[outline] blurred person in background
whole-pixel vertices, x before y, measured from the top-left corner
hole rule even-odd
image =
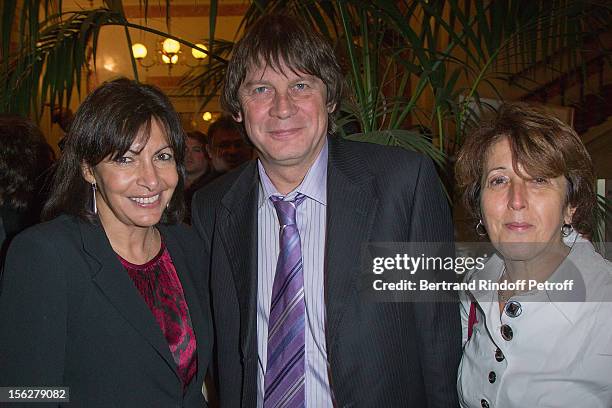
[[[239,125],[230,116],[222,116],[211,124],[208,130],[208,144],[204,133],[196,131],[187,133],[187,145],[185,165],[187,170],[187,180],[185,192],[185,201],[187,208],[184,221],[191,225],[191,200],[195,192],[221,175],[239,166],[253,157],[253,150],[241,134]],[[201,146],[206,147],[204,152]]]
[[[11,238],[17,233],[39,221],[42,204],[45,200],[45,182],[48,171],[54,160],[54,152],[47,143],[39,128],[30,120],[13,114],[0,114],[0,265]]]
[[[185,158],[185,167],[186,173],[184,194],[186,207],[185,217],[184,221],[189,224],[190,218],[191,200],[195,191],[196,191],[210,180],[208,176],[210,168],[208,154],[206,149],[207,145],[207,138],[205,134],[197,130],[186,133]]]
[[[505,105],[493,120],[484,123],[464,142],[456,164],[456,178],[466,206],[478,221],[477,234],[488,237],[496,251],[482,268],[466,273],[465,282],[475,282],[477,289],[460,293],[463,330],[463,355],[459,370],[458,388],[461,407],[503,407],[612,408],[612,264],[601,257],[588,239],[593,229],[593,210],[596,204],[593,166],[587,150],[574,130],[555,118],[523,104]],[[499,283],[499,290],[481,290],[481,281]],[[558,285],[565,282],[572,282],[571,288]],[[530,281],[541,285],[528,287]]]
[[[253,154],[252,148],[241,133],[239,125],[229,116],[222,116],[211,124],[208,130],[208,135],[209,143],[207,147],[214,173],[211,175],[211,179],[215,177],[239,166],[252,158]]]
[[[185,141],[179,118],[167,97],[156,88],[126,79],[118,79],[104,84],[87,97],[78,110],[67,135],[62,155],[58,162],[49,199],[43,211],[46,222],[28,229],[15,237],[7,254],[0,297],[0,386],[21,387],[63,386],[69,388],[69,407],[165,407],[176,406],[198,408],[206,405],[201,390],[210,359],[213,342],[206,277],[203,272],[201,243],[187,226],[179,224],[184,210],[183,198]]]
[[[186,173],[185,184],[186,190],[199,184],[199,180],[208,173],[209,166],[209,158],[206,150],[207,142],[207,138],[205,134],[199,131],[191,131],[186,133],[185,166]]]
[[[188,132],[187,137],[187,155],[186,160],[187,180],[192,179],[191,184],[186,184],[185,199],[187,210],[184,220],[187,224],[191,224],[191,200],[195,192],[221,175],[239,166],[253,157],[252,149],[241,134],[238,124],[230,116],[222,116],[210,125],[208,132],[208,143],[206,143],[206,136],[200,132]],[[208,157],[200,150],[200,146],[205,146]],[[204,166],[206,162],[206,168],[203,173],[199,173]],[[190,167],[193,175],[190,177]]]

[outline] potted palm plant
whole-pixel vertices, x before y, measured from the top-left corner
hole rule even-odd
[[[295,13],[329,39],[335,46],[347,74],[348,93],[338,122],[340,134],[347,138],[400,146],[427,154],[436,162],[451,198],[453,157],[466,133],[478,117],[486,98],[501,99],[511,92],[513,100],[537,87],[539,78],[550,78],[585,65],[590,57],[586,51],[589,45],[605,50],[597,41],[612,30],[612,5],[595,0],[534,0],[530,1],[454,0],[359,1],[355,0],[253,0],[241,22],[241,28],[248,27],[263,13]],[[67,12],[63,10],[61,1],[45,0],[30,0],[17,7],[17,2],[7,1],[2,4],[2,29],[0,35],[0,105],[2,110],[17,112],[33,117],[39,117],[45,105],[68,106],[73,90],[81,88],[90,53],[96,53],[100,28],[113,25],[123,27],[127,43],[131,46],[130,28],[172,38],[190,47],[197,47],[186,40],[149,27],[146,23],[136,24],[127,18],[121,0],[104,0],[102,7]],[[202,107],[218,94],[227,60],[231,53],[233,42],[215,38],[218,0],[210,0],[209,33],[203,33],[209,62],[188,72],[181,82],[182,92],[204,95]],[[138,79],[137,67],[128,46],[125,51],[131,60],[134,77]],[[602,214],[609,214],[610,202],[600,200]],[[141,4],[146,13],[150,2],[143,0]],[[172,5],[166,0],[167,19]]]

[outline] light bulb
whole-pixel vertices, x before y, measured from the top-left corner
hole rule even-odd
[[[195,48],[192,48],[192,55],[195,59],[199,59],[198,60],[207,58],[208,55],[205,53]],[[195,45],[201,49],[208,50],[208,48],[203,44],[199,43]]]
[[[132,45],[132,49],[133,57],[138,60],[139,59],[143,59],[147,56],[148,52],[146,46],[140,43],[136,43]]]
[[[162,46],[163,51],[169,54],[175,54],[179,52],[180,48],[180,43],[177,41],[173,39],[167,38],[167,39],[163,41]]]

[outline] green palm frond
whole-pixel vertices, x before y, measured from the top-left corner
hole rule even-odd
[[[79,94],[84,79],[82,73],[88,69],[95,69],[94,63],[100,31],[103,26],[123,26],[128,46],[125,50],[125,54],[131,60],[134,78],[138,79],[137,66],[131,52],[130,28],[174,39],[191,48],[197,48],[195,44],[167,33],[141,25],[130,23],[125,16],[122,0],[104,0],[104,7],[74,11],[62,11],[62,2],[51,0],[25,0],[21,8],[15,6],[16,2],[8,1],[2,3],[2,27],[0,34],[0,111],[13,112],[35,118],[39,117],[45,104],[51,105],[51,110],[55,105],[68,106],[75,89]],[[217,1],[213,0],[211,4],[211,23],[214,28]],[[205,50],[200,50],[208,53],[211,59],[225,64],[225,59]],[[146,12],[149,5],[147,0],[142,0],[141,5]],[[166,13],[169,17],[170,0],[166,0]],[[44,10],[44,15],[40,15],[40,10]]]
[[[478,120],[477,107],[483,95],[502,97],[499,86],[504,83],[528,92],[542,85],[537,82],[543,71],[553,76],[585,66],[590,54],[584,52],[589,47],[604,54],[611,53],[599,44],[601,34],[612,32],[612,3],[604,0],[510,0],[500,1],[478,0],[314,0],[253,0],[241,22],[239,32],[251,26],[260,16],[270,13],[287,13],[295,15],[328,39],[334,47],[346,73],[349,92],[342,104],[343,115],[337,123],[357,130],[339,132],[347,137],[401,146],[428,154],[442,167],[449,166],[448,158],[453,156],[468,131]],[[34,117],[39,116],[45,103],[67,105],[74,90],[80,91],[84,71],[95,54],[101,26],[122,25],[129,45],[129,29],[143,31],[175,39],[192,48],[194,44],[161,31],[129,22],[125,17],[122,0],[105,0],[101,8],[67,13],[59,0],[23,0],[20,8],[14,0],[1,2],[0,60],[0,110],[18,112]],[[181,94],[202,96],[202,106],[218,95],[234,42],[216,38],[218,0],[211,0],[207,63],[188,72],[181,81]],[[146,22],[149,0],[139,0]],[[171,3],[165,0],[166,16],[169,24]],[[132,58],[133,74],[137,76],[136,64]]]
[[[386,145],[399,146],[409,150],[419,152],[428,156],[439,165],[443,164],[446,158],[444,154],[434,147],[424,134],[414,131],[408,130],[395,129],[391,130],[374,131],[365,133],[355,133],[344,137],[350,140],[367,142]]]
[[[183,95],[190,95],[195,94],[202,98],[200,109],[203,109],[205,105],[218,95],[222,86],[228,59],[234,44],[233,42],[219,39],[214,40],[204,39],[208,44],[212,44],[209,49],[213,50],[217,58],[210,58],[207,63],[190,69],[181,79],[179,86]]]
[[[52,106],[56,103],[60,105],[68,104],[74,87],[80,88],[82,70],[86,67],[88,60],[87,49],[91,40],[97,38],[101,26],[111,24],[125,24],[123,16],[109,9],[96,9],[50,15],[38,22],[31,21],[27,24],[22,24],[22,32],[35,25],[36,29],[26,36],[22,35],[20,46],[8,55],[3,55],[3,66],[0,76],[2,83],[2,91],[0,95],[3,110],[18,112],[29,116],[38,114],[37,110],[48,101]],[[95,44],[93,49],[95,54]]]

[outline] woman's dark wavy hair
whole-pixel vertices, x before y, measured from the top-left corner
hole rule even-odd
[[[277,14],[269,14],[261,17],[247,32],[244,36],[234,47],[232,56],[227,67],[223,90],[220,99],[221,106],[234,117],[241,112],[241,105],[239,97],[239,90],[249,69],[265,67],[269,67],[281,74],[283,61],[289,69],[295,71],[300,71],[319,78],[327,87],[327,96],[326,101],[328,106],[335,105],[334,111],[329,113],[329,128],[332,133],[335,129],[334,114],[339,109],[344,85],[344,78],[331,45],[318,33],[293,16]]]
[[[77,111],[66,138],[62,154],[58,162],[49,199],[43,210],[43,220],[49,220],[63,213],[74,215],[91,222],[97,222],[98,218],[92,211],[92,199],[91,186],[83,177],[82,168],[83,164],[93,167],[109,156],[114,159],[125,154],[138,136],[141,129],[149,137],[151,122],[154,118],[165,131],[166,137],[175,157],[178,174],[178,183],[171,200],[161,219],[161,223],[176,223],[182,220],[185,206],[183,197],[185,136],[178,115],[167,97],[158,88],[124,78],[120,78],[103,84],[86,98]]]
[[[52,151],[39,128],[30,120],[14,114],[0,114],[0,205],[6,205],[18,210],[25,210],[30,207],[40,185],[39,179],[51,165],[54,156]]]

